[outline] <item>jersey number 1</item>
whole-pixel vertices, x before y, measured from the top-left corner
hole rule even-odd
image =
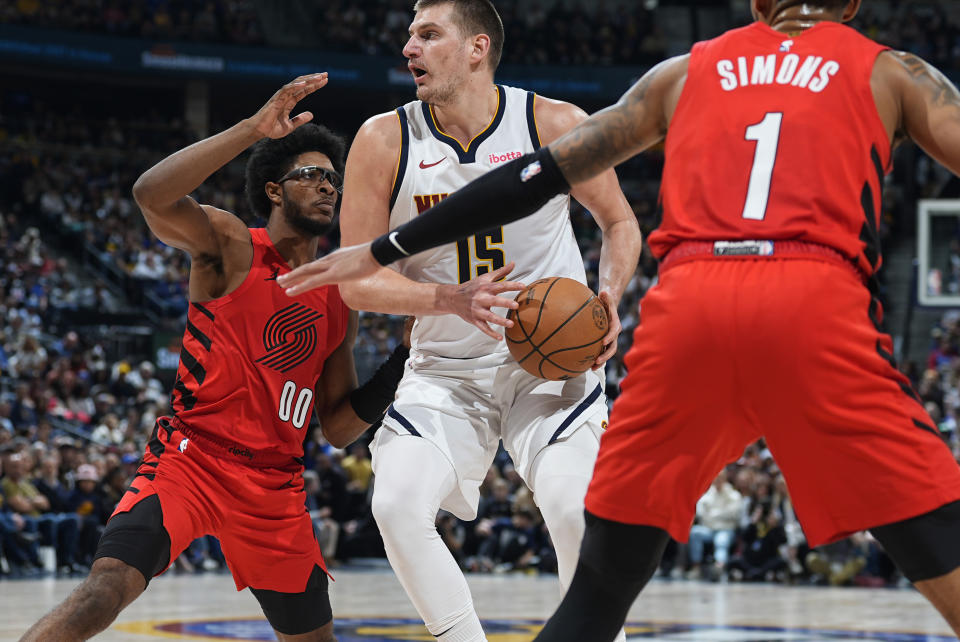
[[[746,141],[756,141],[756,146],[753,164],[750,176],[748,190],[742,218],[752,220],[763,220],[768,206],[772,176],[777,157],[783,113],[777,112],[766,113],[762,121],[747,128],[745,137]]]

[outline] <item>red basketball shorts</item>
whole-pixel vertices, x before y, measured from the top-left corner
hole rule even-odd
[[[601,518],[664,528],[677,540],[686,542],[695,513],[695,504],[722,467],[740,457],[746,445],[763,436],[786,479],[795,509],[811,546],[821,545],[861,530],[920,515],[960,498],[960,469],[904,376],[893,366],[891,339],[878,330],[880,308],[851,266],[814,258],[717,258],[696,259],[669,267],[641,302],[641,320],[626,360],[628,371],[605,433],[586,500],[587,510]]]
[[[209,444],[202,449],[197,437],[190,438],[162,417],[134,480],[113,514],[128,512],[139,502],[154,495],[159,498],[163,526],[170,538],[170,563],[196,538],[209,533],[218,538],[238,590],[249,587],[286,593],[302,593],[315,564],[326,569],[304,502],[302,468],[293,461],[285,468],[254,467],[231,459],[229,454],[217,456]]]

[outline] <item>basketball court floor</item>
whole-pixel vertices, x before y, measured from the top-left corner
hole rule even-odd
[[[631,610],[627,631],[630,640],[696,642],[808,642],[824,640],[875,640],[887,642],[937,642],[955,639],[936,613],[913,589],[787,587],[767,584],[720,584],[654,581]],[[272,633],[248,591],[237,593],[229,575],[169,575],[154,579],[147,593],[126,610],[112,628],[94,639],[106,642],[147,642],[165,640],[274,640]],[[331,592],[339,642],[432,641],[390,570],[336,570]],[[528,642],[559,600],[559,588],[555,578],[513,575],[469,576],[471,589],[491,642]],[[69,593],[79,580],[0,581],[0,641],[16,641],[25,628]]]

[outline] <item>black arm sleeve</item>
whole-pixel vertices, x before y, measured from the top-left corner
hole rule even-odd
[[[569,191],[570,187],[546,146],[537,152],[523,156],[473,181],[413,220],[374,240],[371,246],[371,253],[382,266],[407,256],[449,243],[525,217],[535,212],[557,194]]]
[[[374,424],[381,418],[389,405],[394,399],[397,388],[404,372],[405,363],[409,356],[410,349],[401,344],[393,352],[381,365],[370,379],[351,393],[349,399],[354,412],[360,419],[369,424]]]

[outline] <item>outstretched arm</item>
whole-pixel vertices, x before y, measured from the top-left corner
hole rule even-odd
[[[941,72],[915,55],[903,52],[890,52],[882,55],[877,66],[882,78],[894,91],[894,105],[900,109],[899,129],[913,140],[926,152],[955,174],[960,176],[960,92]]]
[[[645,75],[614,105],[592,116],[555,142],[535,154],[522,157],[477,179],[412,221],[375,240],[371,245],[346,248],[291,272],[278,281],[292,296],[321,285],[362,278],[394,260],[517,220],[534,212],[555,195],[569,189],[571,185],[589,179],[661,141],[664,137],[675,100],[686,74],[688,57],[678,57],[660,64]]]
[[[189,146],[167,157],[141,175],[133,187],[133,194],[151,230],[164,243],[186,251],[195,258],[216,258],[220,252],[218,239],[205,209],[188,195],[198,187],[212,174],[234,158],[255,142],[264,137],[281,138],[313,118],[311,112],[304,112],[290,119],[290,113],[298,101],[327,84],[327,73],[298,77],[283,87],[253,116],[220,133]]]

